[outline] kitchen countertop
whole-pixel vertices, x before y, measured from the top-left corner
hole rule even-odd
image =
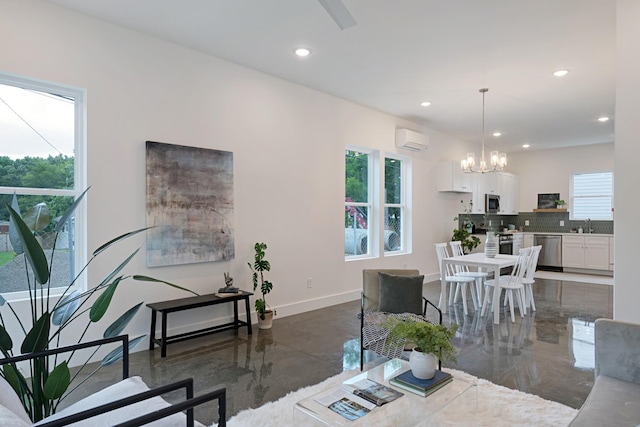
[[[527,231],[523,231],[524,234],[535,234],[556,235],[563,235],[572,236],[576,235],[589,236],[604,236],[611,237],[615,236],[613,234],[597,233],[577,233],[555,232],[545,232],[539,231],[533,232]]]

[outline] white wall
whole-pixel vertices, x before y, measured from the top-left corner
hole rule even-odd
[[[251,260],[254,242],[266,241],[272,268],[269,278],[276,284],[267,301],[283,316],[358,298],[363,267],[414,267],[433,277],[438,273],[433,243],[449,239],[460,198],[455,194],[436,193],[436,166],[438,160],[460,158],[468,147],[451,138],[382,113],[239,66],[35,0],[0,0],[1,19],[0,38],[5,41],[0,61],[0,71],[27,76],[87,89],[88,128],[88,248],[90,252],[116,235],[145,226],[145,140],[232,151],[234,156],[235,230],[236,257],[233,261],[154,268],[146,268],[143,235],[110,250],[89,269],[89,284],[96,284],[138,246],[143,248],[127,272],[153,276],[185,286],[203,294],[223,286],[223,272],[228,271],[242,288],[249,289],[250,275],[246,263]],[[413,153],[413,254],[347,263],[343,259],[344,150],[349,143],[395,153],[394,136],[396,127],[406,127],[428,133],[432,145],[426,152]],[[140,301],[151,302],[186,296],[177,290],[145,283],[127,282],[116,293],[114,309],[102,321],[106,326],[128,307]],[[169,328],[180,329],[186,325],[211,321],[211,309],[179,314],[169,319]],[[150,317],[147,309],[142,310],[130,328],[132,335],[147,333]],[[216,307],[213,317],[225,317],[232,311]],[[306,277],[313,277],[313,289],[306,288]],[[98,337],[102,328],[95,328],[89,335]]]
[[[570,179],[572,173],[610,171],[614,169],[614,143],[609,143],[550,150],[543,150],[527,151],[509,154],[509,171],[519,176],[519,195],[518,212],[530,212],[537,207],[537,193],[560,193],[560,198],[570,204]]]
[[[615,185],[616,203],[614,232],[617,236],[615,240],[615,270],[614,319],[640,323],[640,311],[637,304],[640,299],[640,281],[638,277],[638,254],[637,243],[640,238],[640,230],[637,226],[640,204],[638,187],[640,182],[637,162],[640,157],[640,147],[638,143],[640,132],[640,121],[638,117],[640,109],[640,38],[640,2],[636,0],[617,0],[617,43],[616,108],[615,123],[616,139],[615,162]]]

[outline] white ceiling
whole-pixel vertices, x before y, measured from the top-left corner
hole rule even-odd
[[[484,86],[490,89],[486,96],[486,148],[510,152],[522,151],[522,143],[530,143],[533,150],[613,141],[614,119],[604,124],[597,121],[600,116],[614,116],[615,92],[615,0],[342,0],[357,24],[342,31],[317,0],[48,0],[54,3],[203,52],[381,111],[417,122],[468,141],[480,143],[482,135],[482,97],[478,90]],[[304,60],[293,56],[293,49],[300,46],[311,48],[312,54]],[[570,74],[562,79],[551,74],[560,68],[570,69]],[[489,135],[498,129],[504,134],[498,139]],[[419,105],[424,99],[433,104],[426,108]]]

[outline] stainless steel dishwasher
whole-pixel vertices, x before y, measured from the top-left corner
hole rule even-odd
[[[534,245],[541,245],[542,247],[538,261],[538,269],[554,271],[563,271],[562,266],[562,237],[559,235],[554,235],[534,234]]]

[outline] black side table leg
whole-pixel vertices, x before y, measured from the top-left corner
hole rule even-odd
[[[151,351],[154,349],[155,345],[155,338],[156,318],[156,313],[158,313],[154,310],[152,310],[151,322],[150,335],[149,350]]]
[[[238,307],[238,301],[236,298],[233,302],[234,314],[234,334],[236,335],[238,334],[239,326]]]
[[[252,334],[252,330],[251,315],[249,300],[249,296],[247,296],[243,299],[245,299],[245,303],[247,318],[247,322],[248,334]]]
[[[161,357],[166,357],[167,335],[167,313],[163,312],[162,313],[162,327],[161,348]]]

